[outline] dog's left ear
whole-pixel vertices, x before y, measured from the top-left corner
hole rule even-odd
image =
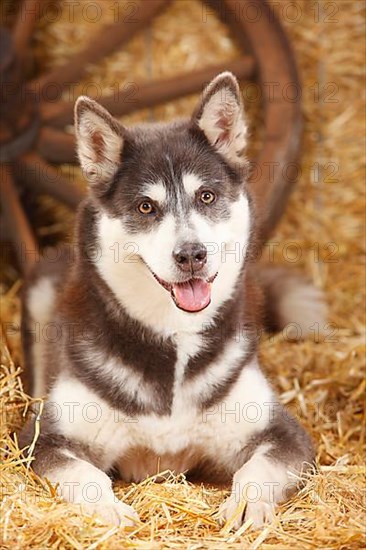
[[[226,159],[232,163],[241,163],[245,160],[240,156],[246,145],[247,124],[244,119],[239,86],[237,81],[233,74],[229,72],[223,72],[213,79],[203,92],[203,96],[193,115],[193,122],[199,126],[212,146]]]
[[[112,180],[121,162],[121,156],[124,140],[123,135],[124,129],[109,113],[106,109],[93,100],[85,96],[82,96],[77,99],[75,106],[75,130],[76,136],[78,157],[85,176],[92,187],[96,189],[99,186],[103,187]]]

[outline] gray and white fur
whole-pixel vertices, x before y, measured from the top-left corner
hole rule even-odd
[[[264,293],[254,265],[248,259],[257,234],[255,207],[245,178],[247,162],[243,159],[247,130],[236,79],[229,72],[218,75],[206,89],[191,119],[167,124],[124,128],[93,100],[81,96],[75,107],[75,126],[80,164],[89,182],[89,193],[78,209],[74,247],[60,250],[58,263],[42,260],[26,286],[24,299],[23,338],[27,367],[31,370],[33,395],[47,397],[39,437],[35,447],[33,469],[57,485],[64,498],[113,523],[128,525],[138,520],[135,510],[115,498],[109,473],[116,470],[124,480],[136,482],[167,469],[211,482],[232,483],[232,494],[219,509],[222,522],[233,515],[241,498],[247,499],[246,512],[235,521],[235,528],[251,517],[256,527],[272,518],[276,504],[286,500],[296,488],[295,479],[313,463],[314,451],[307,433],[281,405],[257,362],[258,335],[262,326],[263,294],[270,294],[271,277],[265,276]],[[34,417],[21,434],[22,445],[29,445],[34,435]],[[283,284],[276,299],[280,305],[287,291]],[[320,302],[318,293],[311,294],[314,304]],[[287,312],[281,323],[291,320]],[[232,253],[240,246],[241,254]],[[296,294],[296,283],[290,290]]]

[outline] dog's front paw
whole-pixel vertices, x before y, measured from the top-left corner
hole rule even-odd
[[[284,489],[288,484],[287,468],[283,465],[272,461],[259,453],[255,455],[236,472],[233,479],[233,483],[231,495],[222,505],[219,511],[221,523],[227,522],[227,528],[238,529],[245,521],[252,520],[252,525],[255,529],[273,520],[275,509],[275,505],[283,500]]]
[[[94,515],[108,523],[114,525],[126,527],[133,526],[139,521],[139,517],[136,511],[130,506],[120,501],[113,501],[115,502],[105,501],[106,502],[101,501],[93,503],[85,502],[81,504],[81,508],[84,513],[88,515]]]
[[[251,519],[253,528],[258,528],[267,523],[269,523],[274,519],[275,504],[261,500],[254,502],[237,501],[237,494],[231,494],[231,496],[220,505],[218,522],[222,525],[227,523],[230,529],[237,530],[241,527],[242,524]]]

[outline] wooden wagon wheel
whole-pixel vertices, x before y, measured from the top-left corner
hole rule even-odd
[[[19,260],[24,249],[38,251],[38,246],[17,191],[17,175],[21,166],[22,184],[30,185],[34,191],[46,192],[75,209],[83,194],[57,173],[57,185],[54,185],[56,169],[51,165],[59,163],[76,163],[74,136],[63,132],[64,125],[72,123],[73,104],[54,100],[67,83],[80,80],[90,62],[95,63],[122,46],[137,32],[149,23],[172,0],[143,0],[136,22],[119,21],[102,30],[96,38],[68,62],[38,79],[26,83],[24,66],[34,27],[41,11],[42,0],[23,0],[12,33],[1,27],[0,40],[1,52],[0,61],[2,114],[0,124],[1,197],[3,215],[8,234],[15,245]],[[262,243],[268,237],[281,215],[297,175],[296,162],[299,154],[302,126],[298,75],[291,48],[282,28],[269,5],[263,0],[206,0],[207,9],[214,9],[223,21],[228,24],[241,47],[251,54],[230,62],[164,80],[138,82],[136,102],[125,102],[127,92],[121,91],[117,103],[114,96],[104,96],[100,102],[116,117],[144,107],[150,107],[192,93],[199,92],[210,79],[223,70],[231,70],[240,79],[254,79],[260,85],[264,116],[264,144],[256,160],[258,169],[252,182],[262,220],[261,225]],[[33,253],[26,262],[21,261],[20,266],[25,275],[37,258]],[[297,93],[290,101],[284,92],[290,85]],[[273,85],[268,96],[268,84]]]

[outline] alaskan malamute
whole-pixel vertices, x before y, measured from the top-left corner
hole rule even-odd
[[[263,296],[282,325],[290,321],[317,321],[322,314],[321,295],[311,286],[293,282],[287,286],[282,275],[264,274],[252,264],[251,253],[258,232],[255,205],[246,181],[246,161],[243,156],[248,132],[237,82],[231,73],[220,74],[209,84],[190,120],[125,128],[93,100],[80,96],[75,107],[75,126],[80,163],[89,184],[89,192],[78,211],[74,246],[60,250],[58,261],[42,260],[25,288],[23,334],[26,362],[32,373],[33,395],[47,397],[35,450],[34,470],[57,485],[64,498],[113,523],[128,525],[138,520],[133,508],[115,498],[109,473],[116,470],[125,481],[137,481],[166,470],[213,482],[232,482],[232,494],[219,509],[222,522],[234,515],[241,498],[247,502],[244,512],[234,523],[235,528],[250,517],[256,527],[271,519],[276,503],[286,500],[297,487],[300,474],[314,462],[313,446],[306,432],[283,408],[257,362],[257,343],[262,324]],[[20,441],[26,446],[34,437],[34,419],[25,429]]]

